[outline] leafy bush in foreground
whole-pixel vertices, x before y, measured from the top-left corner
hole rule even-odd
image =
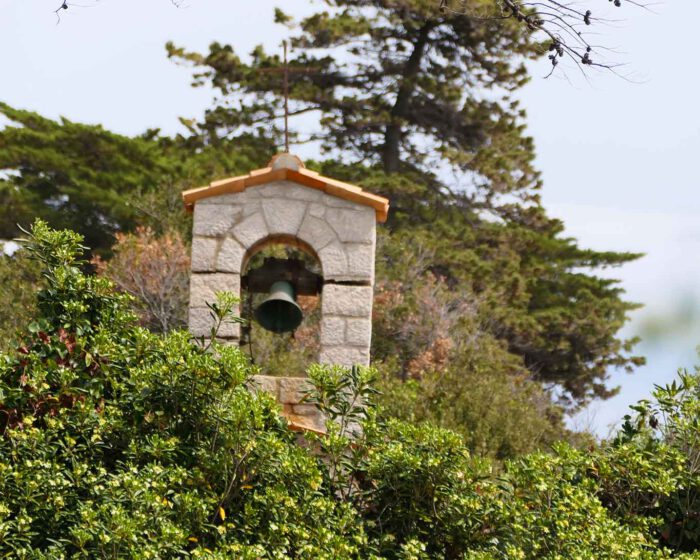
[[[132,307],[143,325],[155,332],[164,333],[187,326],[187,310],[189,298],[190,250],[177,231],[169,231],[158,237],[152,228],[137,227],[134,233],[116,233],[116,244],[112,247],[113,257],[107,261],[98,256],[93,257],[92,262],[96,269],[97,274],[107,277],[121,290],[133,296]]]
[[[365,538],[350,507],[323,493],[321,465],[294,442],[270,397],[250,393],[244,385],[250,372],[245,358],[235,349],[217,347],[214,355],[194,346],[183,331],[162,338],[136,326],[136,319],[128,312],[127,297],[116,292],[107,280],[82,274],[78,268],[79,237],[69,232],[55,232],[38,223],[29,249],[45,263],[49,286],[39,295],[40,318],[31,325],[23,345],[14,353],[0,358],[0,551],[17,558],[122,558],[155,558],[204,555],[208,549],[227,557],[256,558],[268,551],[271,557],[341,557],[355,554]]]
[[[35,314],[35,289],[40,279],[40,269],[37,263],[28,257],[25,251],[16,251],[12,256],[3,254],[0,247],[0,284],[3,300],[0,309],[0,352],[10,349],[11,341],[15,336],[18,329],[24,328]]]
[[[27,248],[44,266],[46,285],[38,297],[38,317],[29,326],[20,347],[0,357],[0,556],[24,559],[93,558],[226,558],[513,559],[666,559],[683,550],[691,553],[684,558],[699,558],[695,493],[700,484],[695,467],[698,429],[697,409],[697,381],[688,376],[686,388],[672,396],[659,393],[659,404],[667,418],[661,433],[657,405],[643,404],[614,444],[585,453],[564,445],[511,462],[495,477],[485,461],[472,459],[458,434],[425,425],[383,420],[373,405],[372,370],[313,367],[309,375],[315,386],[307,398],[328,415],[327,432],[300,447],[269,396],[248,390],[251,368],[238,348],[200,348],[183,331],[158,336],[138,326],[125,297],[103,278],[84,275],[79,269],[80,237],[36,222]],[[221,321],[228,320],[232,299],[224,296],[212,309]]]

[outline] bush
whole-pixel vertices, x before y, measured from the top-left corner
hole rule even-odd
[[[9,349],[12,339],[17,335],[19,330],[31,321],[36,311],[35,307],[36,295],[40,279],[40,270],[38,264],[27,256],[26,251],[19,249],[11,256],[3,254],[0,249],[0,286],[2,286],[2,305],[0,305],[0,351]]]
[[[248,380],[253,370],[238,348],[193,343],[185,332],[156,335],[140,327],[130,308],[130,296],[118,292],[108,280],[80,272],[80,236],[36,223],[26,250],[42,263],[47,286],[39,293],[36,319],[29,324],[19,346],[0,356],[0,556],[23,559],[102,558],[382,559],[395,560],[618,559],[699,558],[697,522],[698,377],[683,376],[681,384],[658,390],[655,403],[642,403],[615,442],[583,452],[561,443],[550,454],[536,453],[507,463],[497,476],[484,459],[474,460],[458,434],[429,425],[382,419],[374,404],[376,371],[315,366],[308,371],[313,387],[307,398],[327,415],[326,434],[308,435],[302,447],[280,417],[277,404],[266,394],[249,391]],[[228,320],[235,300],[223,293],[210,309],[219,323]]]
[[[120,233],[116,234],[117,243],[112,247],[113,257],[107,261],[96,255],[91,262],[96,268],[98,273],[108,278],[120,289],[133,296],[132,304],[143,325],[155,332],[166,332],[186,326],[187,312],[189,297],[189,274],[190,264],[189,249],[177,232],[171,231],[157,237],[153,229],[140,227],[134,233],[126,234]]]
[[[626,516],[639,516],[651,511],[658,520],[658,534],[662,542],[680,551],[694,551],[700,549],[700,376],[698,371],[693,375],[683,370],[671,384],[656,387],[650,400],[644,400],[632,407],[637,414],[627,416],[615,443],[620,448],[632,447],[645,449],[647,453],[656,456],[672,456],[676,459],[675,469],[667,474],[674,479],[670,490],[659,497],[648,492],[636,493],[627,486],[621,491],[615,487],[608,499]]]
[[[78,260],[80,237],[69,232],[54,232],[40,222],[35,225],[29,250],[44,263],[48,286],[39,295],[39,316],[17,349],[0,360],[0,554],[17,558],[167,558],[215,554],[228,557],[355,557],[365,536],[350,507],[323,492],[322,465],[296,444],[280,418],[275,403],[265,395],[252,394],[245,386],[251,369],[238,349],[215,346],[210,353],[192,343],[183,331],[160,337],[137,326],[126,295],[118,294],[107,280],[81,273]],[[225,317],[226,307],[213,306],[213,310]]]
[[[460,433],[473,453],[500,460],[516,457],[532,451],[547,449],[558,439],[586,439],[584,434],[573,435],[564,426],[564,409],[553,402],[552,396],[503,342],[491,333],[482,298],[471,292],[450,288],[445,279],[424,268],[435,259],[430,252],[393,238],[389,244],[386,240],[380,245],[373,322],[372,358],[380,372],[381,400],[387,415],[411,422],[428,421]]]

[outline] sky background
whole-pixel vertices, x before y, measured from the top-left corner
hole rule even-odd
[[[670,381],[679,367],[692,367],[696,362],[696,347],[700,340],[700,180],[697,163],[700,158],[700,81],[695,37],[700,16],[700,3],[688,0],[655,4],[653,13],[636,9],[623,0],[623,8],[611,12],[619,21],[598,29],[600,43],[619,49],[612,59],[627,64],[622,70],[631,80],[593,71],[586,80],[575,71],[545,80],[546,60],[532,65],[533,80],[520,94],[537,147],[538,163],[544,178],[543,201],[551,214],[564,220],[567,234],[578,239],[582,245],[594,249],[644,252],[645,258],[604,274],[621,280],[630,300],[646,305],[634,314],[624,334],[644,337],[637,349],[649,362],[632,375],[613,373],[612,382],[623,387],[617,398],[595,404],[572,420],[579,427],[591,427],[603,436],[627,411],[627,405],[649,395],[653,385]],[[274,5],[300,16],[313,10],[310,1],[257,1],[190,0],[179,10],[168,0],[84,0],[64,13],[59,26],[52,11],[61,3],[57,0],[0,0],[0,100],[51,117],[101,124],[123,134],[137,134],[148,128],[161,128],[166,134],[181,130],[177,117],[198,117],[210,103],[211,92],[189,88],[190,71],[166,60],[164,44],[169,40],[193,50],[203,50],[214,40],[231,43],[241,55],[261,42],[271,49],[277,48],[286,30],[271,23]]]

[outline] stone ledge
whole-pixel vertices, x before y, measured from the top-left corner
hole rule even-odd
[[[297,428],[308,429],[318,432],[325,432],[325,419],[322,413],[313,405],[296,405],[291,407],[291,411],[284,411],[283,416]]]
[[[279,377],[258,375],[252,377],[253,389],[257,391],[264,391],[272,395],[277,400],[279,400]]]
[[[312,387],[308,379],[303,377],[281,377],[279,384],[279,402],[283,404],[292,404],[294,405],[302,403],[307,390],[308,390]]]
[[[232,346],[239,347],[240,343],[239,338],[233,338],[217,337],[215,340],[216,342],[225,346]],[[204,346],[208,345],[212,340],[209,338],[205,338],[201,337],[194,337],[196,343],[199,344],[199,342],[203,340]]]
[[[307,405],[303,401],[306,391],[310,389],[311,385],[307,377],[282,377],[259,375],[252,376],[253,387],[257,390],[263,390],[273,395],[281,405]]]
[[[289,422],[292,429],[310,430],[320,432],[325,431],[325,418],[314,404],[302,402],[305,390],[310,387],[309,379],[300,377],[280,377],[257,375],[252,377],[252,391],[264,391],[272,395],[281,406],[281,415]]]

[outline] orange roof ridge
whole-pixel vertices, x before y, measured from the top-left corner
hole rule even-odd
[[[279,154],[273,158],[268,167],[255,170],[245,175],[214,181],[208,185],[184,191],[182,197],[187,211],[192,211],[196,201],[206,198],[219,195],[242,192],[249,187],[279,180],[288,180],[310,188],[321,190],[329,195],[374,208],[376,212],[377,221],[385,222],[388,214],[389,202],[386,198],[364,191],[361,187],[323,176],[316,172],[306,169],[301,161],[290,154]]]

